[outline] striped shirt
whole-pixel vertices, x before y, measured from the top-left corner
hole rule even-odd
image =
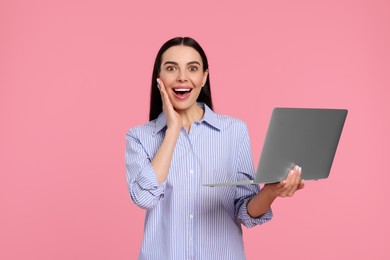
[[[164,114],[160,114],[158,118],[140,126],[130,129],[126,135],[126,158],[127,182],[130,195],[135,204],[147,210],[144,227],[144,237],[140,252],[139,259],[151,260],[158,259],[230,259],[234,260],[245,259],[241,225],[249,227],[264,223],[272,218],[272,213],[271,209],[263,215],[257,218],[251,218],[248,214],[246,206],[249,200],[259,192],[259,185],[213,187],[206,187],[201,184],[210,183],[229,182],[253,179],[254,175],[254,169],[248,132],[246,124],[238,119],[214,113],[208,106],[202,103],[197,104],[205,110],[203,118],[191,125],[189,134],[182,128],[175,147],[167,179],[159,185],[151,163],[163,140],[166,128],[166,120]]]

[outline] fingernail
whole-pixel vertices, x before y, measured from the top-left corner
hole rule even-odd
[[[299,166],[298,172],[302,173],[300,172],[302,172],[302,168],[300,167]]]
[[[298,171],[299,170],[299,166],[297,165],[295,165],[294,168],[295,171]]]
[[[295,172],[291,170],[290,173],[290,175],[293,175],[294,173]]]

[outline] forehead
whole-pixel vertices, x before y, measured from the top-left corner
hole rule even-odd
[[[202,64],[202,59],[199,53],[194,48],[187,46],[181,45],[177,45],[179,46],[173,46],[169,48],[163,53],[162,57],[162,61],[163,63],[167,61],[173,61],[179,63],[184,63],[184,64],[192,61],[196,61]]]

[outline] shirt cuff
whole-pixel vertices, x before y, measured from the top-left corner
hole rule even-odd
[[[158,183],[156,174],[151,164],[147,164],[141,174],[139,174],[137,179],[136,181],[141,189],[149,191],[149,192],[155,196],[163,196],[166,186],[167,180],[160,184]]]
[[[250,200],[250,197],[248,200],[243,203],[239,210],[238,215],[240,220],[242,224],[248,228],[255,227],[253,226],[260,225],[271,220],[273,216],[272,210],[271,208],[266,212],[262,215],[256,218],[251,217],[248,213],[247,209],[247,205]]]

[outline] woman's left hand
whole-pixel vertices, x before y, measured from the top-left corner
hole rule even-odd
[[[271,206],[274,200],[278,197],[292,197],[296,191],[304,188],[304,182],[301,178],[301,173],[302,169],[296,165],[288,172],[288,176],[282,181],[278,183],[266,184],[262,188],[259,193],[250,200],[247,205],[248,214],[253,217],[258,217],[265,213]]]
[[[302,168],[297,165],[296,165],[292,167],[292,168],[288,173],[288,175],[285,180],[282,181],[278,183],[268,184],[266,184],[263,188],[263,189],[267,189],[271,191],[275,196],[276,197],[292,197],[296,191],[304,188],[304,180],[301,179],[301,174]]]

